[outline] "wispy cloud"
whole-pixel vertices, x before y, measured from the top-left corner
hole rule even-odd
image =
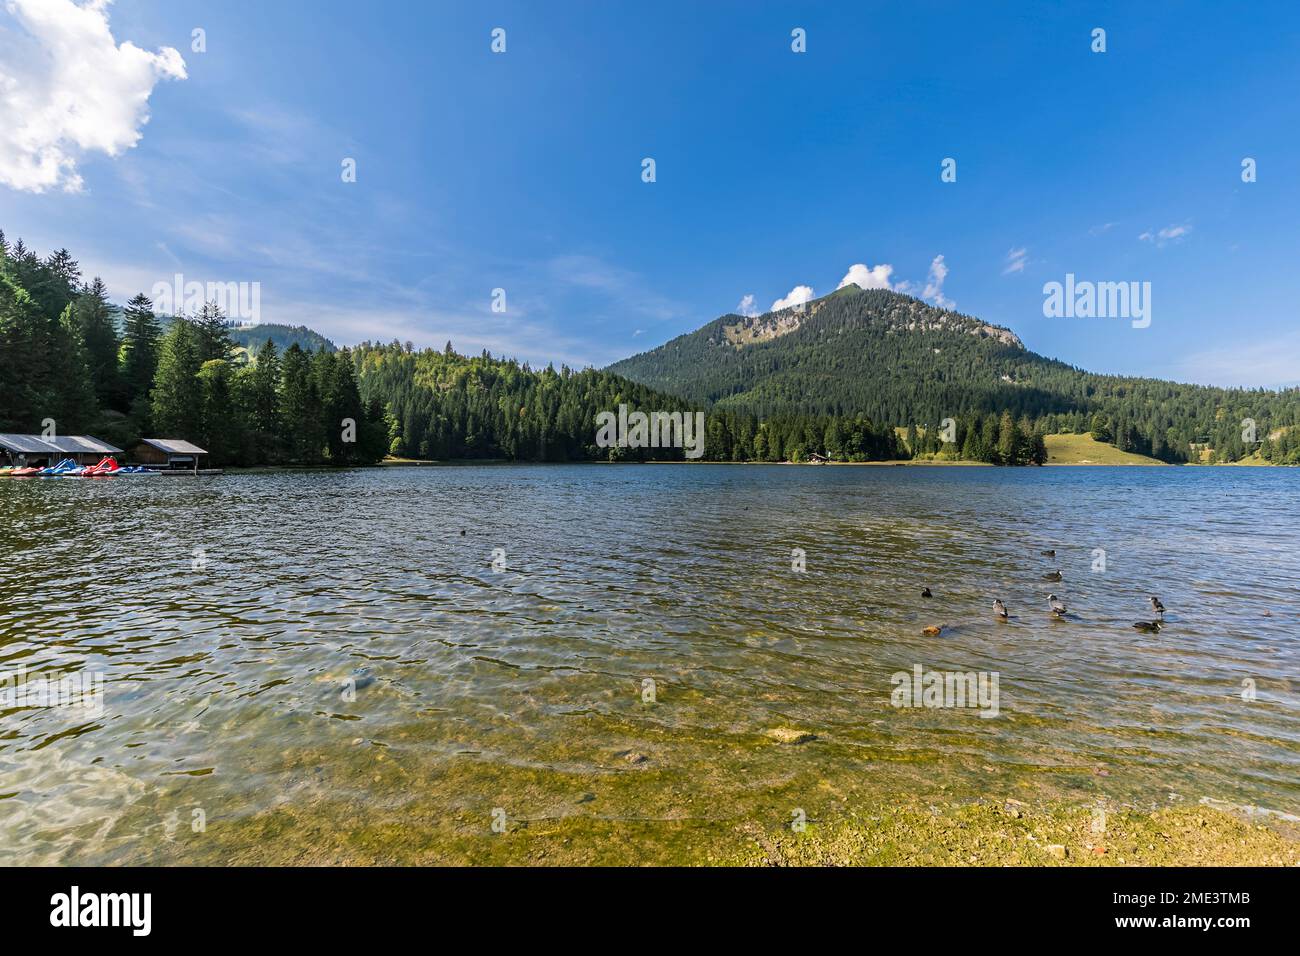
[[[932,261],[929,269],[927,281],[922,293],[922,298],[930,301],[941,308],[952,309],[957,304],[943,294],[943,286],[949,271],[943,255],[938,255]]]
[[[5,7],[20,29],[0,31],[0,182],[17,190],[39,193],[55,188],[78,193],[84,186],[77,164],[83,154],[98,151],[114,158],[137,144],[149,119],[148,100],[159,79],[186,79],[186,65],[178,51],[167,46],[152,54],[127,41],[118,46],[109,27],[108,0],[92,0],[80,5],[68,0],[7,0]]]
[[[1003,275],[1020,273],[1024,272],[1027,262],[1028,249],[1024,247],[1011,249],[1007,254],[1003,271]]]
[[[1300,384],[1300,332],[1291,332],[1260,342],[1246,341],[1221,344],[1213,348],[1191,354],[1168,367],[1168,374],[1175,379],[1227,387],[1266,388],[1294,387]]]
[[[756,297],[753,293],[744,295],[736,307],[735,312],[740,315],[748,317],[753,317],[758,315],[759,311],[756,305]]]
[[[1191,225],[1186,223],[1167,226],[1157,230],[1148,229],[1138,236],[1140,241],[1152,243],[1158,247],[1162,247],[1171,242],[1181,242],[1192,230]]]

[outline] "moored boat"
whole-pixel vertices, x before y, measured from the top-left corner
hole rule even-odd
[[[76,462],[70,458],[65,458],[55,465],[44,468],[39,471],[38,475],[43,477],[50,476],[59,476],[78,467]]]
[[[121,469],[115,458],[109,457],[105,457],[95,466],[85,471],[82,476],[94,478],[114,476]]]

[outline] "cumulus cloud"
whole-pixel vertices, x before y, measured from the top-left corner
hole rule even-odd
[[[906,294],[915,294],[920,285],[906,280],[892,282],[894,270],[890,263],[871,266],[861,263],[850,266],[838,285],[837,290],[854,284],[862,289],[884,289]],[[919,296],[943,308],[954,308],[956,303],[943,294],[943,286],[949,270],[942,255],[938,255],[931,261],[926,282]],[[769,311],[777,311],[806,303],[814,298],[815,294],[811,286],[797,285],[785,296],[775,301]],[[745,295],[735,310],[739,314],[748,316],[757,315],[754,295]],[[1027,250],[1012,250],[1012,255],[1026,256]]]
[[[756,305],[756,298],[754,294],[745,294],[737,305],[735,310],[737,314],[748,317],[753,317],[758,315],[759,311]]]
[[[815,297],[813,287],[801,285],[793,288],[789,294],[773,303],[769,311],[775,311],[806,303]]]
[[[1004,275],[1023,272],[1027,263],[1027,248],[1022,247],[1010,250],[1007,255],[1003,272]]]
[[[4,6],[18,29],[0,28],[0,182],[15,189],[40,193],[55,187],[76,193],[84,185],[76,164],[84,153],[97,151],[114,157],[136,145],[149,118],[148,100],[159,79],[186,79],[186,66],[178,50],[166,46],[154,54],[127,42],[117,45],[109,26],[108,0],[4,0]]]
[[[1153,243],[1160,248],[1170,242],[1180,242],[1193,228],[1188,224],[1177,224],[1164,227],[1155,231],[1149,229],[1138,236],[1139,240]]]
[[[872,267],[859,263],[850,266],[848,271],[836,288],[841,289],[851,284],[856,285],[865,290],[870,289],[892,289],[890,280],[893,270],[891,265],[883,264]]]
[[[942,289],[949,270],[945,263],[943,255],[938,255],[932,260],[929,270],[926,284],[921,297],[942,308],[951,309],[955,307],[955,302],[944,295]]]

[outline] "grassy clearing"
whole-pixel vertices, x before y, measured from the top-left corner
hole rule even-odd
[[[1106,465],[1165,465],[1154,458],[1122,451],[1109,444],[1095,441],[1089,434],[1050,434],[1045,436],[1045,443],[1049,455],[1048,464],[1073,465],[1087,464]]]

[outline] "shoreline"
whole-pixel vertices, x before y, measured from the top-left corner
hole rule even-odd
[[[1017,471],[1038,468],[1143,468],[1149,467],[1207,469],[1226,467],[1234,468],[1283,469],[1300,467],[1296,465],[1247,462],[1201,463],[1133,462],[1113,463],[1088,461],[1076,462],[1050,461],[1042,465],[999,466],[986,462],[962,460],[893,460],[850,462],[795,462],[684,460],[608,461],[600,460],[544,461],[500,459],[385,459],[376,463],[335,466],[325,465],[292,465],[230,466],[223,469],[224,473],[233,475],[303,473],[333,473],[350,470],[399,468],[548,465],[637,466],[669,465],[676,466],[711,465],[734,466],[811,467],[880,467],[987,468]]]
[[[759,819],[685,817],[678,819],[621,818],[580,812],[512,820],[495,833],[476,810],[435,807],[424,800],[383,811],[333,799],[305,805],[286,805],[227,822],[189,840],[184,832],[174,842],[120,847],[113,855],[115,863],[146,865],[275,865],[624,866],[962,866],[1300,866],[1300,824],[1284,815],[1209,801],[1153,809],[1058,802],[1031,804],[1000,796],[967,802],[912,799],[847,807],[845,816],[823,821],[810,812],[798,831],[785,808]]]

